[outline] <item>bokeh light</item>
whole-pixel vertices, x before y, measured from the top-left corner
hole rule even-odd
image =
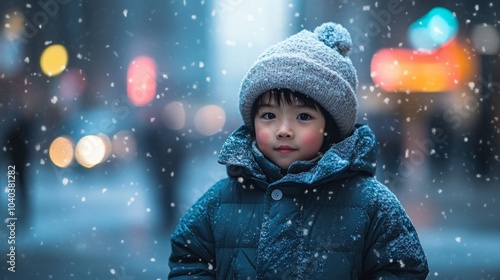
[[[174,130],[178,130],[182,129],[185,125],[186,119],[186,114],[184,106],[181,102],[175,101],[166,105],[163,112],[162,116],[164,125],[168,128]]]
[[[2,26],[4,27],[3,32],[9,40],[14,40],[19,38],[23,32],[25,21],[22,11],[15,9],[6,13],[5,16]]]
[[[23,63],[19,63],[23,58],[22,56],[26,45],[22,43],[21,37],[24,27],[24,17],[22,12],[18,10],[11,10],[6,13],[3,20],[0,31],[0,71],[2,75],[15,76],[23,67]]]
[[[49,156],[51,160],[55,165],[59,167],[64,168],[68,167],[72,163],[74,156],[74,145],[72,141],[68,137],[64,136],[60,136],[53,140],[50,146],[49,151]]]
[[[106,154],[106,145],[102,139],[102,138],[96,135],[87,135],[79,140],[76,146],[75,153],[75,157],[78,162],[84,167],[91,168],[103,161]]]
[[[476,51],[482,54],[489,55],[494,55],[500,53],[500,36],[497,30],[494,26],[485,24],[479,24],[472,27],[471,37],[472,43]]]
[[[131,132],[126,130],[123,130],[116,133],[112,138],[112,150],[113,156],[119,159],[126,160],[130,160],[134,158],[136,154],[136,141],[134,136]]]
[[[139,56],[132,61],[128,68],[127,77],[127,93],[128,97],[132,104],[140,107],[149,104],[154,99],[156,92],[156,65],[153,59],[149,57],[145,56]]]
[[[67,51],[65,47],[59,44],[54,44],[56,45],[51,45],[46,48],[43,52],[40,59],[40,65],[43,73],[50,77],[58,75],[65,70],[68,62],[68,55]]]
[[[202,107],[196,112],[194,120],[194,125],[198,132],[204,135],[209,136],[215,134],[220,131],[223,127],[226,121],[225,112],[222,108],[216,105],[207,105]]]
[[[100,161],[102,162],[106,161],[108,159],[112,152],[112,143],[110,139],[106,134],[102,133],[98,133],[97,136],[102,140],[104,144],[105,152],[103,159]]]
[[[458,31],[458,21],[455,15],[448,9],[440,7],[436,7],[410,25],[408,32],[409,41],[413,48],[417,49],[428,50],[436,49],[454,38]]]
[[[60,89],[62,96],[68,99],[74,99],[81,95],[85,89],[87,84],[86,76],[82,69],[76,68],[72,68],[62,75],[60,82]]]
[[[437,92],[454,90],[472,78],[477,69],[477,62],[475,56],[471,55],[472,51],[468,47],[453,40],[453,41],[434,51],[419,51],[411,49],[383,49],[374,54],[371,64],[371,76],[375,84],[387,91],[410,92]]]

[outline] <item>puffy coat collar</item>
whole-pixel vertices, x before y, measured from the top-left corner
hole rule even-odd
[[[269,178],[276,183],[298,183],[302,184],[313,185],[333,179],[350,176],[356,173],[362,172],[366,172],[373,176],[375,172],[376,146],[375,136],[371,130],[367,125],[357,125],[353,134],[342,141],[332,146],[321,158],[308,161],[299,161],[292,164],[284,176],[279,176],[276,172],[280,170],[277,166],[267,160],[263,156],[253,143],[254,139],[251,133],[243,126],[234,131],[225,142],[219,155],[219,163],[226,165],[230,176],[237,176],[250,177],[270,183]]]

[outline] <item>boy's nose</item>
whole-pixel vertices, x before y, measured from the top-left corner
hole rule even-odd
[[[285,123],[284,123],[280,125],[276,134],[277,138],[293,138],[294,136],[294,135],[293,131],[289,125]]]

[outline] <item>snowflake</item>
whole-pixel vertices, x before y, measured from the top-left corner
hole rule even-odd
[[[122,266],[121,271],[122,269],[121,274],[117,274],[115,269],[112,269],[110,270],[111,274],[115,275],[115,277],[111,279],[114,280],[132,280],[136,277],[135,276],[127,275],[124,268]]]

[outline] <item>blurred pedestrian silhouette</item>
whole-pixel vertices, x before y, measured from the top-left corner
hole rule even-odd
[[[24,118],[21,118],[14,121],[12,126],[6,134],[6,139],[4,144],[6,155],[6,162],[4,163],[6,166],[14,166],[16,171],[14,179],[15,179],[16,201],[15,199],[16,213],[26,221],[29,217],[29,194],[28,196],[29,188],[29,180],[28,171],[26,167],[28,163],[30,139],[31,139],[32,132],[30,121]],[[6,174],[8,167],[3,169]]]
[[[24,84],[17,77],[3,82],[0,85],[1,90],[0,95],[0,148],[2,171],[1,181],[6,184],[8,179],[7,174],[8,166],[15,166],[15,177],[9,179],[15,179],[15,213],[19,220],[18,224],[28,224],[30,216],[30,197],[31,187],[30,177],[31,167],[30,158],[35,150],[35,121],[33,120],[36,113],[36,97],[25,87],[19,85]]]
[[[160,207],[161,214],[159,224],[162,230],[166,230],[170,233],[178,221],[181,215],[177,202],[179,198],[179,184],[184,163],[186,144],[184,138],[179,131],[170,129],[164,126],[161,119],[163,110],[163,106],[155,103],[146,110],[141,110],[140,118],[141,123],[137,126],[138,146],[138,154],[145,163],[145,170],[147,175],[153,180],[156,202]]]

